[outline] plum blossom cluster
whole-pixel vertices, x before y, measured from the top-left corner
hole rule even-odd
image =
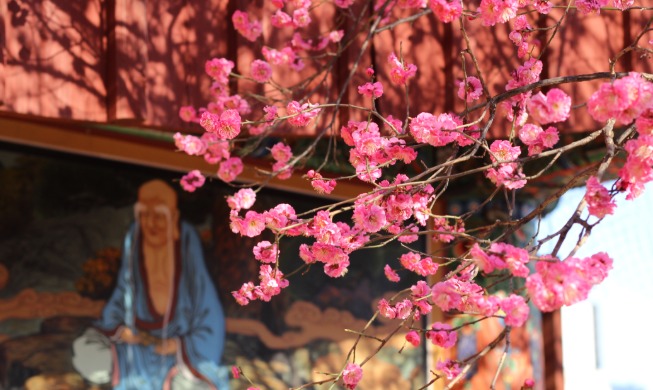
[[[317,104],[305,103],[301,104],[296,101],[292,101],[287,105],[286,110],[288,117],[288,123],[294,126],[302,127],[308,125],[311,119],[315,118],[319,113],[321,109],[317,107]]]
[[[383,85],[379,82],[373,82],[375,83],[368,82],[358,87],[358,93],[364,96],[376,99],[383,95]]]
[[[558,88],[553,88],[546,93],[546,95],[541,92],[539,92],[526,101],[529,115],[534,119],[541,124],[545,124],[565,121],[570,117],[571,99],[565,92]]]
[[[249,13],[238,10],[236,10],[232,16],[232,20],[234,27],[243,37],[252,42],[256,40],[262,33],[262,27],[261,23],[257,20],[250,20]]]
[[[609,82],[603,83],[588,101],[588,112],[595,120],[603,122],[614,119],[616,125],[627,125],[634,122],[638,137],[627,141],[624,148],[628,154],[626,162],[619,172],[619,179],[618,187],[622,190],[627,192],[627,199],[635,199],[643,190],[645,184],[653,179],[653,138],[651,134],[653,129],[653,83],[645,79],[638,73],[632,72],[628,76]]]
[[[649,135],[641,135],[636,139],[627,141],[624,147],[628,154],[626,162],[619,172],[619,181],[618,185],[620,189],[627,192],[626,198],[631,200],[637,197],[643,192],[645,184],[653,180],[653,136]]]
[[[393,117],[397,90],[401,97],[417,84],[423,89],[417,65],[405,60],[404,53],[391,47],[386,62],[367,67],[365,82],[356,81],[363,73],[361,68],[344,78],[332,71],[332,61],[357,44],[357,25],[342,29],[359,5],[352,0],[317,2],[310,0],[273,0],[263,8],[271,15],[263,15],[237,10],[232,16],[233,27],[251,44],[252,62],[240,64],[238,70],[230,59],[214,58],[204,64],[211,81],[211,100],[205,108],[180,107],[181,120],[205,130],[201,136],[174,134],[176,148],[190,155],[203,157],[208,163],[218,165],[217,177],[231,183],[244,170],[240,145],[260,145],[273,164],[269,175],[284,180],[302,169],[306,154],[286,142],[252,143],[244,138],[311,127],[328,136],[341,137],[357,179],[370,189],[334,208],[323,208],[298,216],[292,206],[283,203],[263,211],[255,208],[256,190],[244,187],[228,197],[230,230],[245,237],[260,237],[267,231],[274,234],[274,240],[261,238],[250,251],[259,268],[258,279],[245,283],[231,294],[240,305],[270,300],[289,285],[279,243],[286,237],[304,237],[298,255],[306,268],[321,268],[328,277],[339,278],[348,274],[352,252],[385,240],[413,244],[427,230],[434,241],[458,245],[471,238],[469,252],[451,261],[457,268],[435,283],[433,278],[443,267],[436,251],[426,253],[410,249],[396,258],[386,259],[383,270],[386,278],[395,283],[418,276],[419,280],[397,298],[378,300],[378,314],[410,328],[405,341],[417,347],[423,339],[442,348],[452,348],[458,341],[457,328],[438,322],[425,329],[415,329],[413,323],[434,310],[485,317],[502,317],[507,327],[523,327],[529,316],[529,301],[545,312],[585,299],[591,288],[605,279],[613,261],[603,252],[584,259],[537,257],[522,248],[502,242],[483,244],[465,230],[466,216],[436,215],[433,207],[454,177],[463,173],[456,164],[437,170],[418,159],[418,151],[434,149],[444,167],[469,152],[468,160],[488,156],[492,164],[484,167],[484,175],[498,188],[516,191],[527,184],[524,166],[543,152],[556,147],[566,126],[572,111],[572,98],[560,88],[538,91],[533,84],[538,82],[544,66],[537,55],[550,43],[538,40],[552,31],[532,24],[539,14],[549,14],[554,4],[547,0],[482,0],[470,3],[459,0],[375,0],[369,25],[393,27],[393,23],[429,8],[440,22],[475,26],[504,25],[521,64],[511,74],[500,101],[491,95],[495,85],[481,82],[486,72],[464,65],[454,92],[464,102],[454,101],[454,107],[465,107],[465,111],[419,112],[407,102],[399,117]],[[586,104],[590,116],[601,123],[614,119],[617,126],[634,126],[638,135],[616,148],[627,152],[627,159],[611,192],[593,176],[587,182],[585,200],[591,215],[601,218],[614,212],[613,195],[622,190],[634,199],[653,178],[653,85],[637,72],[603,83]],[[312,188],[319,194],[331,194],[342,179],[320,168],[303,171]],[[493,294],[475,277],[479,273],[493,277],[522,278],[527,288]],[[332,380],[352,390],[362,381],[363,369],[353,359]],[[496,102],[512,126],[510,139],[490,139],[492,121]],[[446,360],[437,362],[436,369],[450,381],[461,373],[463,362]],[[574,5],[583,14],[600,12],[611,0],[576,0]],[[181,186],[192,193],[207,180],[198,169],[181,178]],[[317,17],[320,7],[327,6],[339,21],[331,28]],[[309,75],[300,82],[286,85],[285,75]],[[344,84],[352,91],[333,91],[328,78]],[[633,0],[613,0],[614,7],[622,9],[632,6]],[[252,86],[233,95],[235,84]],[[404,173],[406,165],[418,173],[411,177]],[[312,63],[326,72],[308,72]],[[474,118],[479,106],[484,108],[484,117]],[[348,99],[331,101],[334,92]],[[271,26],[271,34],[263,34],[263,26]],[[529,158],[520,158],[527,148]]]
[[[487,294],[483,288],[471,280],[470,274],[466,271],[464,275],[456,276],[435,284],[431,288],[424,280],[411,287],[411,296],[392,303],[385,299],[381,299],[378,303],[379,313],[386,318],[404,320],[410,317],[417,319],[422,315],[430,313],[434,305],[445,312],[458,312],[489,317],[502,314],[507,325],[518,327],[522,326],[528,318],[530,311],[525,298],[515,293],[505,297]],[[424,335],[435,344],[447,348],[455,345],[456,335],[447,324],[436,324]],[[526,277],[528,273],[520,273]]]
[[[522,326],[528,318],[530,310],[524,297],[514,294],[502,298],[496,295],[490,295],[486,293],[482,287],[470,280],[468,272],[435,284],[432,289],[432,297],[433,303],[445,312],[453,311],[489,317],[490,316],[499,315],[499,311],[503,312],[506,324],[517,327]]]
[[[451,223],[451,218],[446,218],[442,216],[433,216],[432,220],[433,230],[433,241],[439,241],[444,243],[448,243],[454,240],[456,235],[465,232],[465,227],[463,219],[457,218]]]
[[[634,5],[635,1],[633,0],[615,0],[612,2],[609,0],[576,0],[576,6],[579,11],[584,15],[595,14],[593,13],[599,14],[602,7],[607,7],[611,2],[614,6],[614,7],[621,10],[625,10],[630,7]]]
[[[314,189],[317,193],[325,194],[329,194],[335,189],[336,185],[336,181],[332,179],[331,180],[327,180],[322,177],[322,175],[314,170],[309,170],[307,173],[307,177],[311,178],[311,184]]]
[[[509,244],[501,243],[492,243],[487,252],[482,250],[478,244],[474,244],[470,251],[470,255],[472,260],[481,271],[486,274],[490,274],[496,270],[508,269],[513,276],[524,278],[528,276],[529,272],[527,265],[529,261],[529,253],[524,249],[516,247]]]
[[[506,91],[510,91],[539,81],[543,66],[542,62],[536,58],[531,58],[511,73],[511,78],[506,85]],[[527,118],[526,105],[532,95],[532,91],[527,91],[516,95],[505,101],[500,104],[506,112],[506,118],[510,121],[514,120],[516,124],[523,125]]]
[[[245,283],[238,291],[231,292],[238,304],[245,305],[251,301],[254,300],[270,301],[272,297],[279,294],[283,288],[287,287],[289,283],[287,279],[285,279],[283,273],[277,268],[273,268],[269,265],[261,265],[259,275],[260,282],[257,286],[250,282]]]
[[[513,28],[509,34],[509,38],[518,49],[518,58],[524,58],[528,54],[531,47],[529,40],[532,34],[533,28],[525,15],[515,17]]]
[[[238,95],[229,95],[228,90],[229,77],[234,67],[234,62],[223,58],[214,58],[205,62],[205,71],[214,80],[211,88],[214,101],[210,102],[206,107],[199,110],[199,115],[193,107],[185,106],[180,108],[180,117],[187,122],[197,122],[206,132],[199,137],[177,133],[173,136],[177,149],[193,156],[203,156],[205,161],[211,164],[220,164],[216,175],[222,180],[228,182],[233,181],[243,170],[242,160],[238,157],[231,155],[231,145],[229,141],[239,136],[243,122],[241,116],[251,113],[251,108],[245,99]],[[184,189],[191,191],[203,185],[204,181],[195,173],[184,176],[181,182]]]
[[[461,0],[429,0],[428,5],[429,7],[440,21],[444,23],[449,23],[459,18],[462,14],[463,9]]]
[[[450,348],[456,345],[457,339],[457,332],[451,330],[452,326],[445,323],[437,322],[432,325],[431,329],[427,331],[425,335],[426,339],[430,340],[434,345],[444,348]]]
[[[383,166],[392,165],[397,161],[402,161],[407,164],[411,162],[417,157],[417,153],[411,147],[407,146],[405,140],[395,137],[383,137],[379,128],[375,122],[361,121],[349,121],[347,125],[342,127],[340,132],[342,138],[347,145],[353,147],[350,151],[349,161],[354,168],[359,179],[368,182],[374,182],[381,177]]]
[[[528,155],[531,156],[536,155],[547,149],[552,148],[559,140],[559,135],[557,129],[554,127],[550,126],[545,129],[536,125],[527,123],[519,130],[518,134],[519,138],[524,144],[528,146]]]
[[[462,370],[459,363],[453,360],[449,359],[444,359],[446,360],[436,362],[436,369],[442,373],[448,380],[452,380],[460,374]]]
[[[518,18],[519,10],[527,7],[532,6],[534,10],[541,14],[548,14],[551,10],[553,6],[553,2],[546,0],[512,0],[508,1],[500,0],[482,0],[478,9],[478,17],[484,26],[493,26],[502,23],[506,23],[511,20]],[[576,0],[576,5],[580,2]]]
[[[628,76],[609,82],[603,83],[599,88],[590,98],[587,104],[589,114],[596,120],[600,122],[606,122],[610,119],[615,119],[617,125],[624,125],[630,123],[650,109],[653,104],[653,83],[646,80],[638,73],[632,72]]]
[[[596,176],[591,176],[586,183],[586,193],[584,198],[588,205],[588,214],[601,218],[613,214],[617,204],[612,199],[612,197],[607,189],[601,185]]]
[[[503,185],[508,189],[518,189],[524,187],[526,184],[525,176],[519,163],[514,162],[521,153],[521,149],[517,146],[513,146],[508,140],[495,140],[490,147],[492,163],[498,163],[498,167],[488,169],[485,174],[488,179],[498,187]]]
[[[568,306],[586,299],[592,287],[605,279],[612,268],[613,261],[606,253],[601,252],[586,258],[568,258],[563,261],[553,258],[544,258],[536,264],[536,272],[527,277],[526,287],[533,302],[541,311],[549,312],[558,309],[564,305]]]
[[[288,163],[292,157],[292,152],[291,147],[281,142],[279,142],[272,147],[270,151],[272,157],[275,161],[272,167],[273,171],[277,173],[277,177],[282,180],[290,178],[292,174],[292,169],[288,165]]]
[[[230,146],[228,142],[219,138],[217,134],[208,132],[199,137],[192,135],[183,135],[177,132],[173,137],[177,149],[193,156],[202,156],[207,163],[212,164],[220,164],[218,176],[230,182],[242,169],[242,161],[238,158],[230,159]],[[191,192],[191,187],[194,189],[200,187],[204,184],[204,180],[194,180],[200,176],[196,173],[189,173],[182,182],[184,189]],[[236,175],[227,174],[227,169],[232,169]],[[192,179],[193,185],[184,185],[189,183]],[[227,163],[228,159],[232,161]]]
[[[479,135],[476,127],[464,127],[461,119],[453,114],[447,113],[443,113],[436,116],[429,113],[422,112],[410,122],[409,129],[412,136],[417,142],[424,143],[437,147],[443,146],[454,142],[461,146],[466,146],[472,144]]]

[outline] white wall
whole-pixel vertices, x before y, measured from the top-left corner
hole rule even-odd
[[[633,201],[626,201],[624,196],[618,196],[615,215],[606,217],[593,231],[588,241],[575,256],[585,257],[601,251],[607,252],[614,260],[614,268],[602,284],[595,287],[586,301],[562,310],[563,357],[566,390],[604,389],[625,390],[653,390],[653,186],[649,185],[645,193]],[[562,228],[586,191],[583,187],[571,191],[562,198],[555,210],[542,220],[539,237],[543,237]],[[558,255],[565,256],[574,245],[579,230],[574,230]],[[554,243],[550,243],[542,249],[541,253],[550,253]]]

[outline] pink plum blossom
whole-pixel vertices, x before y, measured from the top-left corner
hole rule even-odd
[[[219,115],[213,114],[207,111],[203,113],[200,119],[200,125],[208,132],[217,134],[220,139],[225,139],[227,140],[235,138],[240,132],[241,128],[241,117],[237,110],[229,109],[223,112]]]
[[[295,62],[296,58],[296,55],[292,47],[287,46],[279,50],[265,46],[261,50],[261,52],[268,63],[275,65],[289,65]]]
[[[270,21],[273,26],[279,28],[286,27],[290,26],[291,28],[293,25],[293,20],[291,16],[279,9],[271,16]]]
[[[535,120],[541,124],[560,122],[567,120],[570,114],[571,102],[571,98],[563,91],[557,88],[553,88],[545,95],[541,92],[539,92],[527,101],[527,106],[529,113]]]
[[[248,209],[252,207],[256,200],[256,193],[250,188],[243,188],[236,192],[234,195],[227,198],[227,202],[230,208],[230,209],[238,211],[242,209]]]
[[[612,259],[602,252],[586,258],[569,258],[562,261],[555,259],[546,259],[550,261],[541,261],[536,264],[536,272],[527,277],[526,284],[527,290],[535,306],[542,311],[549,312],[558,309],[564,305],[568,306],[586,299],[591,288],[604,280],[612,266]]]
[[[290,147],[282,142],[277,142],[270,150],[271,154],[275,161],[284,162],[289,161],[292,156],[292,151]]]
[[[325,180],[320,173],[318,173],[313,170],[309,170],[306,175],[311,179],[311,185],[315,191],[321,194],[329,194],[335,189],[336,185],[336,180]]]
[[[348,272],[349,260],[345,260],[337,263],[329,263],[324,265],[324,273],[333,278],[337,278],[342,277]]]
[[[334,3],[337,7],[345,9],[349,8],[353,3],[353,0],[334,0]]]
[[[465,80],[458,81],[458,90],[457,94],[459,98],[468,102],[471,102],[479,99],[483,93],[482,86],[480,80],[476,77],[472,76],[468,76]]]
[[[513,146],[510,141],[504,140],[495,140],[490,147],[490,151],[493,153],[489,156],[493,162],[509,162],[513,161],[518,158],[521,153],[521,149],[517,146]]]
[[[330,41],[336,43],[340,42],[344,36],[344,30],[334,30],[336,31],[331,31],[328,35]],[[349,1],[354,1],[352,0],[346,0]]]
[[[205,69],[206,73],[216,81],[221,84],[227,84],[229,75],[234,67],[234,63],[232,61],[222,58],[214,58],[205,62]]]
[[[372,204],[358,204],[354,210],[353,219],[356,227],[367,232],[374,233],[382,229],[386,224],[385,210],[380,206]]]
[[[399,282],[400,278],[396,271],[394,271],[387,263],[384,267],[384,271],[386,278],[390,281],[395,282]]]
[[[305,8],[300,8],[293,11],[293,25],[296,29],[297,28],[305,27],[310,24],[311,20],[308,10]]]
[[[276,117],[278,109],[276,106],[265,106],[263,109],[265,113],[264,120],[268,121],[269,122],[273,121]]]
[[[248,211],[243,219],[239,217],[232,211],[230,218],[231,223],[230,224],[231,229],[234,233],[238,233],[244,236],[253,237],[260,235],[265,228],[265,214],[260,214],[254,211]]]
[[[228,141],[222,140],[214,133],[205,132],[201,137],[202,141],[206,144],[206,150],[204,154],[204,159],[207,163],[212,164],[218,164],[221,160],[230,158],[230,145]]]
[[[503,310],[505,314],[505,321],[506,325],[516,327],[521,327],[527,320],[529,313],[529,307],[525,300],[522,296],[511,294],[510,296],[501,300],[500,303],[501,310]]]
[[[533,28],[525,15],[520,15],[515,18],[513,28],[509,35],[509,39],[514,43],[518,50],[518,58],[523,58],[528,54],[529,48],[529,39]]]
[[[441,371],[448,380],[452,380],[460,374],[461,369],[458,363],[449,359],[442,361],[438,361],[436,365],[436,370]]]
[[[649,135],[640,135],[638,138],[627,141],[624,148],[628,153],[626,162],[619,172],[620,180],[618,184],[620,190],[627,192],[626,199],[630,200],[635,198],[640,195],[644,188],[645,184],[653,180],[653,136]]]
[[[292,101],[286,106],[287,115],[289,116],[288,121],[291,125],[296,126],[307,126],[311,119],[316,117],[320,113],[320,108],[316,108],[317,105],[308,103],[301,104],[296,101]]]
[[[635,122],[636,127],[637,131],[640,135],[653,135],[653,106],[643,112],[640,116],[638,116]]]
[[[272,74],[272,69],[269,63],[265,61],[259,60],[254,60],[251,64],[250,70],[251,76],[254,80],[260,83],[264,83],[268,81]]]
[[[533,6],[539,13],[544,14],[548,14],[552,8],[554,6],[553,5],[550,1],[546,0],[533,0]]]
[[[185,122],[191,122],[195,121],[197,117],[197,113],[194,107],[190,106],[181,106],[179,112],[179,118]]]
[[[604,186],[603,187],[595,176],[591,176],[587,181],[585,198],[584,198],[588,205],[588,210],[590,214],[599,218],[603,218],[607,215],[612,215],[616,206],[608,191]]]
[[[279,253],[278,249],[276,244],[273,244],[268,241],[260,241],[253,249],[253,253],[255,258],[263,263],[275,263]]]
[[[600,13],[600,8],[607,6],[609,0],[575,0],[575,4],[578,10],[584,15],[595,13]]]
[[[415,76],[417,68],[414,64],[407,64],[402,61],[393,53],[388,56],[388,62],[391,68],[390,73],[390,78],[393,83],[399,85],[407,85],[408,79]]]
[[[428,5],[435,15],[441,22],[445,23],[449,23],[453,21],[458,19],[462,14],[462,2],[459,0],[429,0]]]
[[[205,182],[205,178],[199,170],[192,170],[187,174],[183,176],[180,182],[181,185],[184,190],[190,192],[194,192],[198,188],[202,187]]]
[[[479,7],[480,17],[484,26],[493,26],[498,23],[505,23],[516,16],[519,3],[517,0],[482,0]]]
[[[452,328],[451,325],[437,322],[432,325],[431,330],[426,332],[426,338],[434,344],[443,348],[451,348],[456,344],[457,340],[457,331],[451,331]]]
[[[452,142],[456,139],[458,135],[454,130],[462,125],[462,121],[456,116],[451,114],[445,113],[435,116],[429,113],[422,113],[417,115],[410,123],[409,127],[411,134],[416,141],[420,142],[427,143],[433,146],[442,146]]]
[[[615,7],[621,10],[625,10],[630,7],[633,6],[634,2],[634,0],[614,0],[614,3]]]
[[[363,374],[362,368],[358,365],[354,363],[348,363],[342,373],[342,379],[345,386],[349,390],[354,390],[362,378]]]
[[[173,139],[177,148],[182,151],[189,155],[203,155],[207,150],[207,146],[205,141],[201,138],[191,135],[183,135],[180,133],[174,133]]]
[[[377,98],[383,96],[383,85],[379,82],[369,83],[369,82],[363,85],[358,86],[358,93],[364,96],[373,98]]]
[[[553,127],[548,127],[545,131],[539,126],[532,124],[526,124],[518,131],[518,136],[523,143],[529,147],[528,155],[530,156],[538,154],[544,150],[553,147],[558,142],[559,138],[558,131]]]
[[[419,346],[421,342],[421,340],[420,336],[416,331],[412,330],[407,333],[405,337],[406,341],[413,345],[415,347]]]
[[[599,88],[590,98],[587,104],[588,110],[591,116],[596,120],[600,122],[604,122],[612,118],[616,120],[618,125],[628,124],[653,105],[653,87],[650,82],[646,81],[637,73],[631,73],[627,76],[610,82],[603,83]]]
[[[256,40],[262,33],[262,27],[260,22],[256,20],[250,21],[249,18],[249,14],[240,10],[236,10],[232,16],[232,20],[234,27],[243,37],[252,42]]]
[[[378,309],[381,315],[389,319],[393,319],[396,318],[397,314],[396,309],[389,304],[389,302],[385,299],[381,299],[378,303]]]
[[[243,170],[243,165],[242,160],[238,157],[232,157],[225,160],[220,163],[217,175],[222,180],[226,182],[230,182],[234,180]]]
[[[395,309],[397,314],[397,318],[401,319],[405,319],[409,317],[413,308],[413,304],[410,300],[406,299],[403,300],[395,304]]]

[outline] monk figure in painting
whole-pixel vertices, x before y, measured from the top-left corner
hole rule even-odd
[[[219,365],[224,346],[225,330],[224,316],[216,291],[205,266],[200,241],[194,229],[185,222],[179,223],[176,192],[163,181],[154,180],[141,185],[135,209],[136,220],[125,237],[122,260],[116,288],[103,310],[101,318],[74,343],[74,365],[87,380],[95,384],[111,384],[114,389],[136,390],[227,389],[226,369]]]

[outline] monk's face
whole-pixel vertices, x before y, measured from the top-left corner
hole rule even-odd
[[[173,190],[161,182],[149,182],[142,186],[139,192],[138,202],[136,206],[136,211],[145,245],[152,247],[158,247],[166,245],[169,240],[178,238],[177,224],[178,220],[178,213],[176,205],[176,195]]]

